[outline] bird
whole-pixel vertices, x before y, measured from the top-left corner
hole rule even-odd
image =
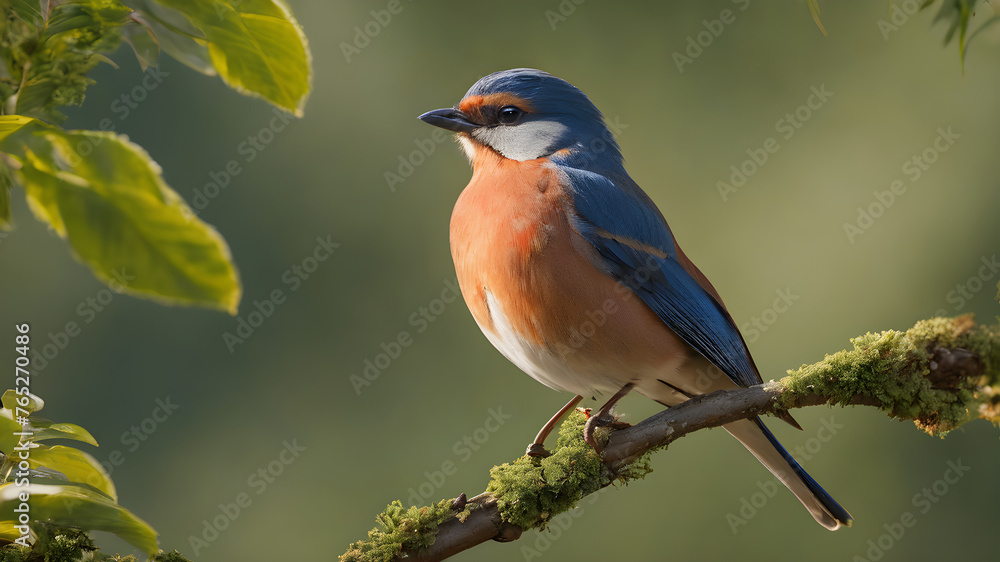
[[[544,426],[527,452],[544,457],[544,439],[555,424],[585,396],[612,396],[584,428],[586,441],[598,449],[593,433],[595,424],[608,423],[614,403],[633,390],[669,408],[701,394],[763,383],[746,343],[717,290],[682,251],[659,208],[625,171],[622,153],[601,112],[582,91],[560,78],[536,69],[520,68],[491,73],[475,82],[456,106],[424,112],[418,119],[454,133],[473,169],[471,179],[458,198],[450,219],[450,246],[461,294],[480,329],[496,349],[521,370],[548,387],[576,395]],[[818,523],[831,531],[852,524],[853,518],[796,462],[757,416],[722,425],[796,496]],[[781,418],[801,430],[790,414]]]

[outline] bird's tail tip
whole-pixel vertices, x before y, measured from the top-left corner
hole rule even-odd
[[[843,527],[851,527],[854,520],[848,511],[842,506],[821,486],[816,482],[780,444],[773,435],[758,418],[756,423],[763,431],[765,435],[782,456],[809,491],[818,506],[810,506],[805,500],[803,503],[813,516],[816,521],[829,530],[835,531]]]
[[[818,523],[829,530],[835,531],[843,527],[852,527],[853,517],[816,482],[781,445],[759,418],[752,418],[741,423],[728,424],[724,427],[732,433],[787,487],[791,490]]]
[[[816,520],[830,531],[836,531],[843,527],[852,527],[854,520],[850,513],[835,500],[817,483],[806,473],[802,470],[801,476],[810,490],[821,505],[826,513],[820,514],[810,510]]]

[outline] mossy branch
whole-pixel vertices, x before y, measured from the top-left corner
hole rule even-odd
[[[689,433],[757,415],[780,414],[794,408],[824,404],[876,406],[891,418],[913,420],[919,429],[939,437],[973,419],[983,418],[1000,424],[1000,328],[976,325],[971,315],[954,318],[937,318],[921,321],[905,332],[891,331],[867,334],[851,340],[854,348],[829,355],[818,363],[801,367],[779,381],[700,396],[659,413],[631,427],[604,432],[605,448],[601,457],[583,441],[582,431],[586,418],[580,411],[572,413],[563,424],[554,454],[546,458],[525,457],[493,468],[486,492],[466,501],[465,495],[430,506],[404,509],[398,500],[376,518],[381,527],[370,531],[368,540],[353,543],[340,561],[438,561],[491,539],[504,542],[518,539],[524,529],[543,528],[553,517],[574,507],[582,498],[616,481],[624,483],[650,473],[650,454]]]
[[[94,541],[88,533],[79,529],[42,523],[32,527],[37,539],[30,547],[3,540],[0,546],[0,562],[76,562],[82,560],[90,560],[96,562],[139,562],[134,555],[121,556],[108,554],[99,550]],[[147,560],[151,562],[191,562],[174,549],[169,553],[161,551]]]

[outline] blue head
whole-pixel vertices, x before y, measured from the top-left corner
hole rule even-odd
[[[426,122],[458,133],[468,154],[473,158],[475,145],[487,147],[508,159],[521,161],[554,156],[580,167],[614,170],[621,169],[620,149],[605,124],[602,115],[584,93],[564,80],[538,70],[522,68],[493,73],[476,81],[456,107],[431,111],[419,117]]]

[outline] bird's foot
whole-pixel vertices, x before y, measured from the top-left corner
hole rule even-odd
[[[552,455],[544,447],[544,441],[562,417],[582,400],[583,396],[577,395],[558,411],[540,430],[532,444],[527,447],[526,455],[532,457],[539,457],[543,458]]]
[[[532,443],[527,447],[526,452],[526,456],[533,457],[544,458],[552,455],[541,443]]]
[[[602,453],[603,447],[598,444],[596,439],[595,432],[596,428],[610,426],[617,428],[628,427],[628,424],[617,422],[616,418],[612,415],[612,410],[619,400],[623,397],[635,386],[632,382],[626,384],[602,406],[594,416],[589,416],[586,424],[584,428],[584,438],[585,442],[593,447],[598,454]]]
[[[618,421],[612,414],[608,413],[603,415],[597,415],[589,417],[584,427],[584,438],[585,442],[595,449],[598,454],[602,453],[604,447],[596,440],[596,429],[602,427],[608,427],[615,430],[631,427],[629,423]]]

